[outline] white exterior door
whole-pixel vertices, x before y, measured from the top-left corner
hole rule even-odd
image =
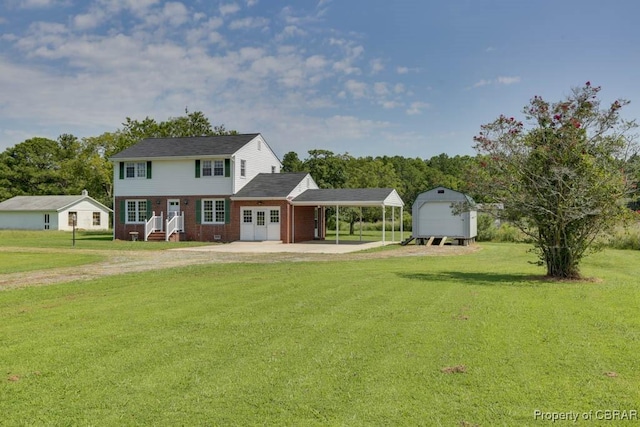
[[[255,224],[254,230],[255,234],[254,240],[268,240],[266,220],[267,211],[263,209],[256,211]]]
[[[169,220],[175,216],[180,215],[180,200],[178,199],[169,199],[167,203],[168,203],[167,208],[167,219],[170,219]]]
[[[241,207],[241,213],[242,217],[240,227],[240,239],[246,241],[251,241],[280,240],[280,207]]]

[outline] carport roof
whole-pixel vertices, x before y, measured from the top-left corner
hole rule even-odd
[[[391,206],[402,207],[404,203],[394,189],[390,188],[366,188],[362,189],[311,189],[307,190],[292,200],[292,205],[297,205],[336,206]]]

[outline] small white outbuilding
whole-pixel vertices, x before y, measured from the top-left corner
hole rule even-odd
[[[471,197],[455,190],[440,186],[419,194],[412,207],[412,237],[416,239],[428,239],[432,237],[440,239],[445,237],[450,240],[457,240],[461,244],[467,244],[475,239],[477,235],[477,212],[475,208],[475,203]]]
[[[90,230],[109,230],[109,214],[112,210],[89,196],[85,189],[81,195],[16,196],[0,203],[0,229],[47,230],[56,230],[71,231],[73,227],[73,219],[77,229]]]

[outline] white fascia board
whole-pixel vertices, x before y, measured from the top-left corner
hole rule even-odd
[[[238,197],[232,196],[231,195],[230,200],[235,201],[280,201],[287,200],[286,198],[280,197]]]
[[[312,206],[310,205],[319,206],[347,206],[352,207],[356,206],[369,207],[378,207],[385,206],[384,203],[377,201],[296,201],[295,200],[290,203],[295,206]]]
[[[151,157],[142,157],[120,158],[108,158],[112,162],[124,162],[147,161],[159,161],[182,160],[188,160],[211,159],[223,159],[232,158],[236,153],[232,153],[230,154],[217,154],[213,155],[205,154],[186,156],[173,156]]]
[[[57,211],[60,212],[69,208],[85,200],[87,200],[98,207],[100,207],[108,212],[114,212],[109,208],[96,200],[89,196],[82,196],[82,197],[75,201],[59,208],[58,207]]]

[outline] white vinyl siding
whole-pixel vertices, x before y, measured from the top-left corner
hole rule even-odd
[[[153,159],[153,179],[142,179],[120,180],[115,175],[115,193],[120,197],[134,198],[139,197],[150,197],[171,195],[194,196],[211,194],[220,195],[232,195],[232,178],[221,176],[203,178],[196,178],[194,172],[194,159],[170,160],[157,160]],[[216,169],[215,160],[212,160],[213,174]],[[201,162],[200,169],[203,167]]]

